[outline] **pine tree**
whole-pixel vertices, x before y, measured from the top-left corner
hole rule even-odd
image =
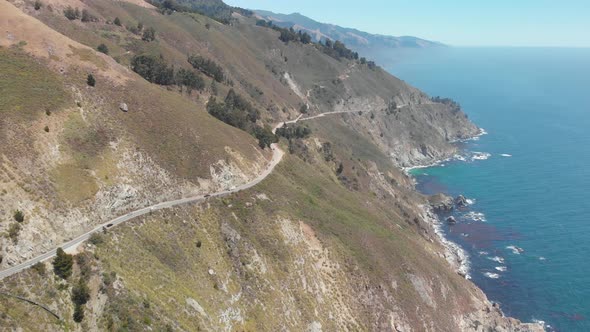
[[[66,254],[62,248],[57,248],[56,256],[53,261],[53,265],[55,274],[64,279],[66,279],[71,276],[72,273],[73,259],[72,255]]]
[[[87,303],[90,297],[90,291],[87,284],[86,283],[81,277],[77,284],[73,287],[72,292],[72,301],[77,305],[82,305]]]
[[[84,318],[84,309],[82,305],[76,305],[75,308],[73,315],[73,318],[75,322],[80,323]]]
[[[96,81],[92,74],[88,74],[87,79],[87,84],[90,86],[94,87],[96,83]]]

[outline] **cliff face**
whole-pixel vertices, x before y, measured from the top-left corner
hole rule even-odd
[[[2,241],[3,268],[30,258],[115,216],[165,200],[226,189],[248,181],[261,172],[270,155],[250,135],[213,118],[205,110],[209,97],[225,98],[231,88],[261,112],[257,125],[272,125],[302,116],[312,135],[279,142],[287,154],[272,174],[256,187],[223,198],[159,211],[112,229],[78,248],[72,275],[66,281],[54,276],[50,261],[0,281],[0,289],[43,303],[63,318],[62,322],[15,299],[0,297],[0,327],[29,330],[165,330],[330,331],[353,330],[392,331],[535,331],[543,329],[504,317],[472,283],[460,276],[449,262],[449,253],[436,234],[434,222],[425,213],[426,199],[414,191],[411,181],[399,167],[428,163],[453,155],[457,150],[451,141],[476,135],[478,130],[461,112],[428,97],[385,72],[350,60],[332,58],[313,45],[280,42],[277,31],[255,26],[254,19],[235,14],[231,26],[194,13],[161,14],[145,3],[49,0],[37,11],[31,1],[0,2],[0,28],[8,33],[0,37],[0,67],[26,76],[0,76],[10,86],[18,86],[11,95],[27,92],[1,110],[0,133],[7,144],[0,147],[2,178],[1,213],[7,221],[18,208],[27,216],[17,232]],[[225,80],[215,83],[206,77],[204,90],[192,91],[150,84],[128,69],[132,55],[157,54],[177,68],[188,68],[186,54],[199,54],[216,61],[225,71]],[[82,323],[73,320],[72,291],[82,283],[89,287]],[[62,12],[69,5],[86,9],[97,21],[85,22],[63,18]],[[39,89],[25,80],[37,72],[44,75],[49,98],[31,99]],[[146,41],[132,31],[139,24],[156,29],[156,41]],[[110,56],[93,51],[100,42],[109,46]],[[85,85],[88,72],[98,78],[95,88]],[[0,224],[8,233],[13,221]],[[128,104],[128,112],[120,111],[121,102]],[[125,27],[111,24],[116,16]]]

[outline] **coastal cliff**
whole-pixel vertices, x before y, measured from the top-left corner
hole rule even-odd
[[[8,330],[61,330],[274,331],[280,329],[298,331],[542,331],[542,326],[508,318],[472,283],[457,272],[455,254],[437,233],[437,221],[428,213],[428,199],[415,191],[412,179],[401,169],[447,158],[459,151],[453,142],[475,136],[480,131],[456,105],[431,98],[375,66],[317,44],[285,39],[280,31],[260,24],[245,11],[234,11],[229,21],[189,11],[169,11],[141,1],[44,1],[40,7],[34,1],[0,1],[0,63],[3,86],[15,87],[1,110],[0,134],[6,144],[0,147],[1,202],[2,258],[0,266],[4,269],[34,257],[117,216],[172,199],[233,189],[262,174],[274,151],[268,147],[269,128],[290,121],[275,148],[285,150],[285,156],[274,170],[255,187],[197,204],[162,209],[98,233],[74,250],[69,273],[64,279],[56,275],[50,259],[0,281],[0,290],[39,302],[57,314],[62,321],[15,298],[0,298],[0,326]],[[154,63],[175,75],[175,80],[150,76],[143,68]],[[86,21],[76,17],[75,8],[86,12]],[[15,211],[22,211],[25,220],[17,220]],[[72,7],[73,19],[64,15]]]

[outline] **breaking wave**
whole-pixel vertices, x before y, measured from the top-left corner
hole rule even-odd
[[[482,160],[486,160],[490,158],[491,156],[491,154],[486,152],[473,151],[471,156],[470,159],[471,161]]]
[[[479,222],[486,222],[487,220],[485,214],[484,214],[480,212],[471,211],[463,215],[463,218],[469,220]]]
[[[495,257],[489,257],[487,258],[498,263],[502,264],[506,263],[505,262],[504,258],[497,256],[493,256]]]

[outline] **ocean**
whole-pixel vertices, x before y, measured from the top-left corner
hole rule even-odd
[[[379,60],[384,68],[403,80],[433,96],[449,97],[460,103],[470,119],[488,133],[476,140],[463,143],[461,160],[450,161],[434,167],[413,170],[418,189],[427,194],[442,192],[455,196],[462,194],[473,202],[466,210],[453,212],[458,224],[443,226],[446,236],[463,247],[470,255],[470,277],[494,301],[499,302],[504,313],[525,321],[542,320],[549,326],[548,330],[563,331],[590,331],[590,49],[540,48],[457,48],[453,47],[398,53],[389,61]]]

